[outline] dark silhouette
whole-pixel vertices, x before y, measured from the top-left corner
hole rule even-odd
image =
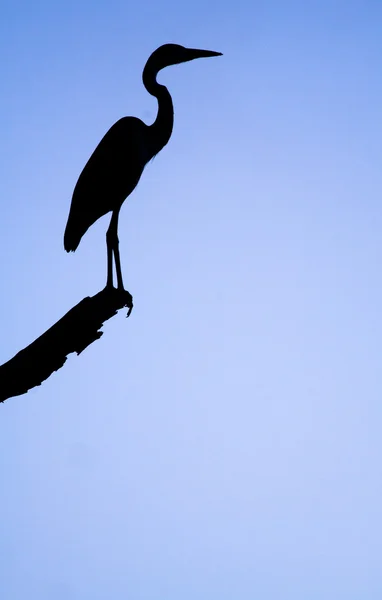
[[[62,367],[69,353],[74,352],[78,354],[103,334],[99,330],[105,320],[109,319],[121,308],[128,307],[128,317],[133,307],[132,295],[124,289],[120,262],[117,231],[119,212],[124,201],[136,187],[146,164],[166,145],[171,136],[173,125],[173,103],[167,88],[156,81],[157,74],[164,67],[203,57],[219,56],[221,53],[206,50],[190,49],[174,44],[166,44],[157,49],[149,58],[143,72],[143,82],[148,92],[158,99],[158,116],[150,127],[135,117],[124,117],[114,124],[101,141],[87,163],[80,176],[74,190],[69,216],[64,236],[65,251],[75,251],[81,239],[91,225],[102,216],[111,211],[112,216],[106,236],[107,246],[107,281],[105,289],[94,296],[85,298],[35,341],[0,367],[0,403],[10,397],[20,395],[39,385],[55,371]],[[117,278],[117,290],[113,285],[113,254],[115,262]]]
[[[158,113],[155,122],[149,126],[136,117],[125,117],[116,122],[105,135],[88,161],[79,178],[74,190],[69,216],[64,236],[64,246],[66,251],[75,251],[87,229],[102,216],[112,211],[111,221],[106,235],[107,247],[107,287],[113,287],[113,272],[112,257],[114,253],[118,289],[124,290],[119,252],[119,242],[117,233],[119,212],[124,201],[135,188],[139,181],[145,166],[169,141],[173,127],[173,105],[170,93],[166,87],[157,82],[156,77],[159,71],[165,67],[203,57],[219,56],[221,53],[211,51],[186,48],[175,44],[166,44],[156,49],[149,58],[143,71],[143,83],[148,92],[158,99]]]
[[[53,373],[63,366],[69,353],[75,352],[79,354],[90,344],[100,338],[103,334],[99,330],[104,322],[116,314],[118,310],[124,307],[128,307],[128,317],[132,309],[132,296],[125,290],[119,290],[112,288],[106,288],[92,297],[86,297],[43,334],[27,347],[16,354],[12,359],[0,366],[0,403],[13,396],[22,395],[32,388],[39,385]]]

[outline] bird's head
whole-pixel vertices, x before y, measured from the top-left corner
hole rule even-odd
[[[219,56],[223,53],[206,50],[187,48],[183,46],[175,44],[166,44],[161,46],[151,54],[147,62],[147,67],[150,67],[157,72],[163,68],[169,66],[193,60],[197,58]]]

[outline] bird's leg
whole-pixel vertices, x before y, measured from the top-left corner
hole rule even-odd
[[[112,263],[113,251],[111,241],[109,237],[107,235],[107,287],[113,287],[113,261]]]
[[[113,256],[113,231],[112,227],[113,221],[113,216],[106,234],[107,252],[107,280],[106,287],[113,288],[113,264],[112,260]]]
[[[117,281],[118,289],[123,290],[124,290],[120,260],[119,249],[119,241],[117,236],[116,241],[116,245],[114,251],[115,261],[116,267]]]
[[[114,254],[117,278],[117,285],[119,290],[124,290],[121,267],[120,261],[119,248],[119,241],[117,232],[118,226],[119,208],[118,210],[113,211],[111,219],[109,228],[107,232],[108,258],[108,274],[107,285],[112,287],[113,283],[112,281],[113,277],[112,268],[112,254]]]
[[[106,234],[107,246],[107,279],[106,290],[115,289],[113,286],[113,254],[114,254],[117,278],[118,293],[125,298],[125,305],[128,309],[127,317],[130,315],[133,307],[133,300],[132,296],[128,291],[124,289],[122,277],[119,250],[119,242],[117,233],[119,212],[120,208],[116,209],[118,210],[113,211],[109,227]]]
[[[116,233],[114,241],[114,255],[116,267],[117,281],[118,289],[123,290],[124,290],[120,260],[119,247],[119,241],[117,233],[117,227],[116,229]]]

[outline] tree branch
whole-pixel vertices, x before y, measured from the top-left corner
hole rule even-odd
[[[106,288],[92,297],[86,297],[75,306],[56,323],[26,348],[17,353],[12,359],[0,366],[0,403],[11,397],[23,394],[32,388],[39,385],[53,373],[62,367],[66,361],[68,354],[76,351],[78,355],[88,346],[102,336],[103,332],[99,330],[105,321],[116,315],[118,310],[128,306],[127,316],[130,315],[133,305],[131,293],[124,291]]]

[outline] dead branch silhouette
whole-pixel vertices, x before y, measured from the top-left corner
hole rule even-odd
[[[43,334],[28,346],[16,354],[12,359],[0,366],[0,402],[12,397],[24,394],[34,387],[41,385],[51,374],[59,369],[65,364],[68,354],[75,352],[79,354],[88,346],[102,336],[103,332],[99,331],[105,321],[116,315],[118,310],[128,306],[128,317],[133,307],[132,296],[128,291],[108,287],[94,296],[85,298],[75,306]]]

